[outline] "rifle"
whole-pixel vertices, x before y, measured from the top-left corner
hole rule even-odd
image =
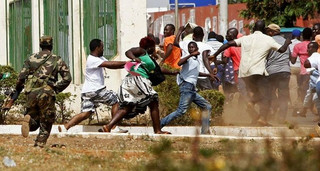
[[[8,113],[12,105],[8,106],[7,107],[8,102],[9,104],[11,100],[11,94],[14,92],[12,92],[8,95],[6,95],[8,96],[4,99],[3,104],[1,107],[0,112],[0,122],[1,124],[5,123],[5,120]],[[11,103],[13,104],[13,100]]]

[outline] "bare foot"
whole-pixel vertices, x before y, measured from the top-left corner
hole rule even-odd
[[[265,120],[261,119],[260,119],[256,122],[261,126],[265,126],[269,127],[273,125],[269,123]]]
[[[155,132],[155,134],[172,134],[170,132],[164,131],[159,131]]]
[[[108,125],[105,125],[102,127],[104,133],[105,132],[110,132],[110,131],[107,126]]]

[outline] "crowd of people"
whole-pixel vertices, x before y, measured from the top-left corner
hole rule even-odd
[[[301,32],[295,29],[292,33],[292,39],[284,39],[280,33],[280,27],[276,24],[270,24],[266,27],[264,21],[258,19],[253,28],[253,33],[249,35],[241,35],[235,27],[227,30],[226,38],[213,32],[208,33],[207,40],[203,28],[191,23],[180,27],[175,35],[175,25],[167,24],[164,29],[164,40],[161,46],[159,39],[151,34],[141,39],[138,47],[134,47],[126,51],[127,61],[109,61],[103,57],[104,45],[100,39],[93,39],[89,45],[91,51],[87,59],[85,77],[81,95],[81,113],[76,115],[67,123],[58,127],[60,132],[64,132],[91,116],[100,104],[105,104],[111,106],[112,120],[99,131],[124,133],[128,131],[121,129],[116,125],[124,118],[130,118],[145,112],[148,106],[149,108],[155,134],[170,134],[170,132],[162,131],[162,128],[178,117],[184,115],[192,102],[198,105],[202,110],[201,116],[202,134],[209,134],[210,119],[212,106],[208,101],[198,94],[198,90],[223,90],[227,101],[232,99],[234,93],[239,92],[242,104],[251,118],[251,125],[270,126],[270,116],[274,115],[279,123],[285,123],[289,105],[296,106],[292,114],[305,117],[307,110],[312,106],[312,102],[316,103],[319,126],[320,112],[320,81],[318,69],[320,65],[320,23],[316,23],[312,28],[304,28],[302,32],[302,40],[300,40]],[[68,67],[59,56],[52,54],[52,37],[46,36],[40,38],[41,51],[30,56],[25,62],[16,86],[16,90],[11,99],[3,108],[9,110],[23,88],[27,95],[26,111],[21,129],[24,137],[28,136],[29,132],[40,128],[39,134],[35,141],[35,146],[43,147],[48,139],[55,117],[55,94],[64,90],[71,83],[71,76]],[[177,110],[160,119],[158,94],[153,88],[154,83],[153,72],[160,74],[177,75],[177,84],[180,90],[180,98]],[[103,68],[116,69],[126,68],[128,72],[117,93],[107,89],[104,80]],[[298,87],[297,91],[298,99],[290,98],[289,87],[289,82],[292,77],[296,77]],[[175,70],[168,70],[162,65],[168,65]]]

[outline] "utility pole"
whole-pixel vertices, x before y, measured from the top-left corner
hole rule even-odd
[[[219,8],[219,34],[225,37],[227,29],[228,29],[228,1],[226,0],[219,0],[220,3]]]
[[[180,24],[179,20],[179,16],[178,3],[179,5],[178,0],[175,0],[175,28],[179,28],[179,22]],[[179,29],[176,29],[176,33],[177,31]]]

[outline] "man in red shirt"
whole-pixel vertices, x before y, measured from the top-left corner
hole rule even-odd
[[[241,47],[230,47],[224,51],[224,56],[227,57],[231,58],[231,59],[233,63],[235,78],[235,82],[238,83],[238,74],[240,62],[241,56]],[[227,30],[226,39],[229,41],[236,39],[237,39],[238,34],[238,30],[235,28],[231,28]]]
[[[241,47],[238,47],[232,46],[225,50],[223,55],[228,58],[232,58],[231,59],[233,63],[234,73],[234,80],[237,85],[237,88],[240,94],[239,99],[243,99],[244,100],[239,100],[239,104],[241,102],[246,103],[246,100],[247,94],[244,81],[240,78],[238,78],[239,68],[241,57]],[[236,39],[242,37],[242,34],[239,34],[238,30],[235,28],[231,28],[227,30],[226,39],[229,41],[235,40]],[[226,59],[225,62],[227,62]]]

